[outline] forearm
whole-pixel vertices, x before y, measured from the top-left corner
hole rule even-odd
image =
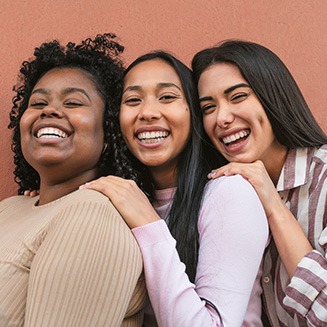
[[[313,249],[309,242],[300,225],[284,203],[280,200],[278,204],[275,205],[274,210],[268,218],[269,226],[271,231],[278,251],[281,259],[290,277],[292,277],[299,263],[306,254],[313,250]]]
[[[185,272],[185,266],[180,260],[175,247],[175,241],[172,237],[164,221],[163,220],[141,227],[132,230],[140,245],[144,262],[144,268],[148,293],[159,326],[175,327],[178,326],[196,326],[200,325],[204,327],[219,326],[219,318],[216,312],[205,306],[205,302],[201,300],[199,296],[195,290],[195,286],[189,280]]]

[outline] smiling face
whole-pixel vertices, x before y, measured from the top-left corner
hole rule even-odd
[[[271,125],[262,105],[253,91],[241,74],[239,70],[235,65],[227,63],[217,63],[210,66],[201,74],[198,85],[201,108],[203,113],[203,121],[206,132],[215,146],[224,156],[228,160],[232,162],[252,162],[256,160],[261,160],[266,164],[275,156],[283,156],[286,150],[281,147],[275,138]]]
[[[180,79],[173,67],[161,59],[155,59],[147,61],[141,62],[131,69],[125,77],[123,94],[120,113],[120,123],[122,132],[125,140],[132,154],[145,165],[150,167],[151,172],[160,171],[168,173],[175,170],[179,159],[178,159],[188,140],[190,135],[190,111],[182,87]]]
[[[104,135],[103,128],[104,101],[98,92],[94,83],[88,74],[80,69],[70,68],[63,68],[59,69],[53,69],[46,73],[36,84],[31,94],[27,108],[20,120],[21,144],[23,154],[26,160],[33,168],[39,172],[41,179],[50,175],[54,176],[53,172],[57,171],[58,178],[71,178],[81,175],[89,175],[96,178],[96,165],[102,152]]]

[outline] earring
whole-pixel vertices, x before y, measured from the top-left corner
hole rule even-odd
[[[107,142],[106,144],[105,142],[104,147],[102,151],[102,154],[104,154],[108,146]]]

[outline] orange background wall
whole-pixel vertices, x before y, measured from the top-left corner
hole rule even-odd
[[[44,42],[55,38],[65,43],[69,41],[79,42],[83,38],[105,32],[115,32],[125,47],[125,60],[127,64],[137,56],[148,51],[160,48],[171,51],[189,65],[193,54],[200,49],[213,45],[219,41],[228,38],[242,38],[261,43],[276,52],[288,66],[296,79],[319,123],[327,130],[327,115],[326,111],[327,97],[327,67],[326,63],[327,43],[327,1],[323,0],[190,0],[61,0],[1,0],[0,11],[0,36],[1,40],[0,53],[1,62],[0,77],[0,151],[1,155],[0,170],[1,179],[0,188],[0,200],[16,193],[16,186],[13,180],[12,154],[10,148],[10,134],[7,129],[9,112],[11,107],[12,85],[16,83],[16,78],[21,62],[31,56],[34,48]]]

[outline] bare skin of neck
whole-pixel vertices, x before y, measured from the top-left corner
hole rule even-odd
[[[262,160],[270,177],[274,184],[276,186],[278,182],[282,168],[285,162],[287,156],[288,150],[287,148],[281,145],[279,145],[279,149],[273,155],[269,155],[269,159],[264,159]]]
[[[158,190],[164,189],[171,188],[176,186],[177,178],[175,169],[159,169],[155,167],[150,167],[150,171],[152,176],[155,183],[155,188]]]
[[[96,169],[85,172],[81,175],[75,176],[68,178],[62,178],[61,180],[57,178],[51,178],[52,174],[48,174],[44,177],[40,174],[41,181],[39,194],[40,194],[38,205],[43,205],[49,203],[58,199],[78,189],[80,185],[85,183],[98,177],[98,174]]]

